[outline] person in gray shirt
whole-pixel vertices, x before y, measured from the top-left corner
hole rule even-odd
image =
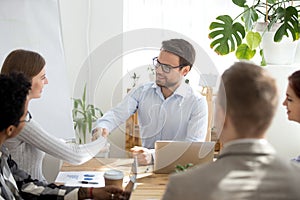
[[[218,199],[269,200],[287,200],[300,199],[300,192],[299,188],[300,180],[300,165],[294,162],[289,162],[277,156],[275,150],[272,146],[266,139],[266,131],[272,120],[278,104],[278,95],[275,80],[262,68],[253,64],[242,62],[237,62],[223,73],[222,77],[223,85],[221,84],[219,88],[216,104],[216,127],[220,134],[220,141],[224,146],[219,156],[215,162],[207,164],[196,166],[185,173],[179,173],[170,177],[163,199],[182,200],[197,199],[214,200]]]

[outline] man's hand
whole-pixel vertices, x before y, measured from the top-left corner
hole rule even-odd
[[[79,192],[78,193],[78,199],[86,199],[90,198],[96,200],[109,200],[111,199],[118,200],[120,199],[125,200],[129,199],[130,193],[125,191],[118,187],[114,186],[105,186],[107,187],[96,188],[92,188],[92,196],[90,195],[91,188],[80,188]]]
[[[126,200],[124,199],[129,199],[129,192],[126,192],[119,188],[115,186],[107,186],[103,188],[94,188],[93,190],[93,194],[94,200],[114,199],[121,199]]]
[[[92,141],[94,141],[98,139],[100,135],[101,135],[106,138],[109,134],[108,130],[105,128],[100,128],[98,127],[92,130]]]
[[[133,153],[133,156],[137,156],[138,164],[141,165],[148,165],[152,163],[152,155],[150,150],[146,148],[138,146],[134,146],[136,147],[131,148],[131,152]]]

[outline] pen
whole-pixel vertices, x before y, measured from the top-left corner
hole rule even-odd
[[[98,184],[98,182],[94,182],[84,181],[78,181],[82,184]]]

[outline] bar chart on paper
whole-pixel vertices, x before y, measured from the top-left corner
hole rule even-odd
[[[103,176],[104,172],[92,171],[61,171],[57,176],[55,182],[55,183],[60,184],[62,184],[66,186],[71,186],[90,187],[102,187],[105,185]]]

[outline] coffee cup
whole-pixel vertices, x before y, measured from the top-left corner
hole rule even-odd
[[[105,186],[112,185],[114,185],[120,188],[122,188],[124,174],[123,172],[119,170],[112,169],[107,171],[104,174]]]

